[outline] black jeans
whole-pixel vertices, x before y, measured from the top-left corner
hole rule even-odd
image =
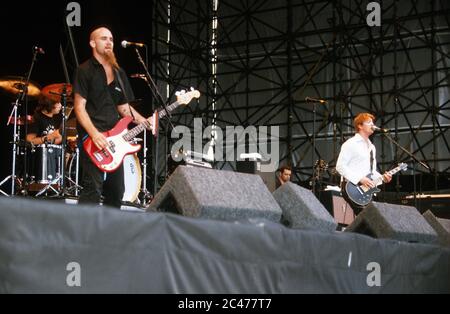
[[[94,204],[98,205],[100,202],[102,194],[104,198],[103,204],[106,205],[120,208],[122,204],[122,201],[125,189],[123,164],[115,171],[111,173],[105,173],[98,169],[92,162],[89,157],[85,152],[83,148],[80,148],[80,161],[82,169],[82,173],[81,186],[84,188],[81,190],[79,202],[81,204]]]

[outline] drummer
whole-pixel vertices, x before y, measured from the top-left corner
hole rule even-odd
[[[40,145],[49,143],[58,145],[62,143],[62,136],[59,130],[62,118],[61,114],[61,103],[48,97],[41,95],[39,100],[39,104],[33,117],[33,123],[29,125],[26,140],[34,145]]]

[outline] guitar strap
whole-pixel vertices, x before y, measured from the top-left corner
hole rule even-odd
[[[374,159],[373,155],[373,151],[371,148],[370,153],[370,174],[373,175],[373,165]]]
[[[135,118],[132,111],[131,107],[129,103],[130,100],[127,94],[126,95],[126,90],[124,87],[124,85],[122,79],[120,75],[120,73],[117,68],[114,67],[114,69],[115,75],[118,81],[120,87],[124,95],[124,97],[128,104],[131,115],[134,121],[135,119]]]

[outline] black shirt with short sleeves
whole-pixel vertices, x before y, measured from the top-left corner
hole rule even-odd
[[[74,93],[78,93],[82,97],[87,100],[86,105],[86,110],[95,127],[101,132],[107,131],[114,127],[120,118],[117,108],[117,106],[127,103],[135,98],[125,71],[120,69],[114,73],[119,73],[125,91],[123,91],[116,77],[110,85],[107,84],[107,78],[106,73],[102,65],[93,57],[80,65],[76,71],[73,86]],[[77,125],[79,136],[83,141],[86,136],[86,132],[79,124]]]
[[[61,114],[55,115],[52,118],[46,115],[41,112],[36,112],[33,117],[33,121],[28,127],[28,134],[35,134],[39,137],[46,136],[52,133],[60,127],[61,122],[62,118]]]

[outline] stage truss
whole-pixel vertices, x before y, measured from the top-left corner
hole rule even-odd
[[[450,174],[450,4],[446,1],[382,1],[381,6],[381,26],[367,26],[367,1],[243,0],[212,0],[208,1],[166,0],[154,2],[153,15],[152,70],[161,89],[173,100],[174,91],[192,86],[201,91],[202,98],[172,115],[173,125],[185,125],[193,130],[195,118],[202,118],[203,131],[207,126],[280,126],[280,164],[293,164],[293,181],[302,182],[310,180],[317,160],[321,159],[330,164],[324,180],[336,184],[337,178],[334,168],[341,144],[353,134],[352,121],[358,112],[372,112],[378,117],[377,125],[390,130],[392,137],[430,167],[431,171],[417,164],[383,136],[377,135],[372,139],[377,147],[379,168],[382,172],[400,162],[408,162],[409,168],[407,174],[431,175],[434,179],[434,190],[440,189],[439,178]],[[173,141],[168,133],[161,132],[157,152],[158,176],[161,184],[168,173],[167,161]],[[235,162],[214,162],[217,169],[235,169]],[[304,100],[308,96],[326,100],[327,104],[313,104]]]

